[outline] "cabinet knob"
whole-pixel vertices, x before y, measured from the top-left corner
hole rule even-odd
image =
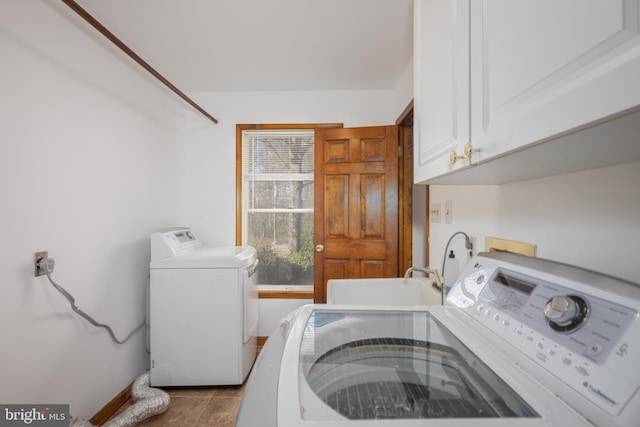
[[[453,165],[454,164],[459,160],[466,159],[470,159],[472,154],[472,147],[470,143],[466,143],[464,147],[463,153],[462,155],[458,155],[455,150],[450,151],[449,156],[449,163]]]
[[[449,152],[449,162],[450,164],[454,164],[458,159],[457,153],[453,150]]]
[[[464,158],[470,158],[472,154],[472,147],[470,143],[466,143],[464,147],[464,149],[463,154]]]
[[[317,252],[323,252],[324,250],[324,245],[320,244],[317,244],[315,248]]]

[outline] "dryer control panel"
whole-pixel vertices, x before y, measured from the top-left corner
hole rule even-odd
[[[161,259],[173,256],[182,251],[197,247],[202,245],[200,240],[194,235],[190,228],[180,228],[169,231],[153,233],[150,238],[151,244],[151,261],[155,261]]]
[[[609,414],[618,415],[640,386],[640,372],[635,365],[640,355],[640,286],[607,276],[550,261],[510,254],[482,253],[471,261],[448,295],[446,303],[463,309],[476,321],[501,338],[504,345],[514,347]]]

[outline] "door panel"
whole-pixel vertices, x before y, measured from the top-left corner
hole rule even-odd
[[[640,0],[600,0],[585,2],[580,0],[519,2],[507,0],[496,0],[489,2],[471,2],[471,139],[474,149],[474,162],[509,152],[586,125],[637,106],[640,98],[638,79],[640,71]]]
[[[430,0],[414,2],[414,59],[414,101],[415,113],[414,132],[415,138],[414,167],[414,182],[419,183],[454,170],[469,166],[469,161],[449,162],[449,154],[452,150],[462,155],[464,145],[470,141],[469,128],[470,113],[469,106],[469,0]]]
[[[326,302],[326,281],[330,279],[353,278],[398,277],[398,157],[397,126],[392,126],[343,129],[316,129],[315,144],[316,148],[315,183],[315,224],[314,229],[316,248],[314,262],[315,302]]]
[[[349,176],[345,175],[338,175],[334,176],[328,176],[325,181],[325,191],[328,197],[325,211],[327,216],[333,219],[327,225],[327,234],[333,238],[347,238],[349,217],[348,212],[349,203],[348,199],[349,191],[348,187],[349,181]]]
[[[385,226],[382,206],[384,206],[385,188],[385,178],[384,174],[378,174],[374,175],[362,175],[360,192],[361,196],[361,202],[360,204],[361,210],[359,218],[365,223],[360,224],[361,228],[362,238],[383,239],[385,235]]]
[[[370,260],[366,260],[361,262],[361,278],[375,278],[384,277],[384,266],[383,262],[379,261]]]

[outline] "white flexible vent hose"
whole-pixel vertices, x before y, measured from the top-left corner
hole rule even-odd
[[[168,409],[170,402],[170,397],[167,393],[160,389],[150,387],[150,372],[146,371],[137,378],[132,385],[131,392],[131,398],[136,403],[125,410],[101,426],[104,427],[127,427],[136,425],[149,417],[163,413]],[[85,420],[73,419],[69,427],[95,427],[94,425]]]

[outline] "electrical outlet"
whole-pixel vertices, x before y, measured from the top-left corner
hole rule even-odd
[[[474,256],[477,252],[477,241],[476,237],[469,236],[469,239],[472,245],[472,249],[466,249],[467,253],[467,261],[470,261]]]
[[[438,203],[431,203],[430,206],[430,210],[429,214],[431,222],[432,223],[440,223],[441,219],[441,203],[437,202]]]
[[[33,262],[34,260],[34,276],[36,277],[41,276],[46,274],[46,272],[41,268],[40,268],[39,264],[42,259],[48,258],[48,251],[40,251],[42,252],[38,252],[34,253]]]

